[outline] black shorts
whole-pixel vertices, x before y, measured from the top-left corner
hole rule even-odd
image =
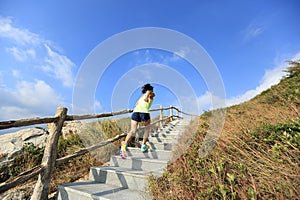
[[[146,122],[150,119],[150,115],[149,113],[133,112],[131,118],[131,119],[135,121],[139,122],[143,121],[141,122]]]

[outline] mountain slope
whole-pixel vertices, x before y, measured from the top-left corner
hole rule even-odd
[[[210,112],[206,113],[199,117],[198,132],[193,141],[189,149],[175,162],[170,165],[162,177],[158,179],[150,178],[150,190],[156,199],[297,199],[300,195],[300,162],[299,158],[300,152],[300,83],[299,63],[292,63],[288,76],[279,83],[247,102],[227,108],[226,117],[222,133],[216,145],[209,155],[203,158],[199,158],[199,151],[206,133],[210,116]]]

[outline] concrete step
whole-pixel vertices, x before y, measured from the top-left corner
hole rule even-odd
[[[164,137],[172,137],[179,136],[184,132],[182,131],[174,130],[168,131],[170,130],[167,130],[163,132],[155,132],[150,135],[152,137],[158,137],[164,135]]]
[[[174,136],[182,135],[183,131],[177,131],[173,130],[173,131],[156,132],[153,133],[149,136],[156,137],[162,135],[173,137]]]
[[[168,133],[182,133],[185,129],[185,127],[179,128],[175,127],[177,128],[173,130],[166,130],[163,132]]]
[[[190,122],[188,119],[187,121],[181,120],[178,120],[171,122],[168,124],[164,125],[164,127],[162,128],[158,128],[157,133],[163,133],[167,131],[169,132],[175,130],[175,131],[178,130],[183,131],[186,127],[187,126],[188,126]]]
[[[155,159],[168,160],[172,158],[173,152],[171,151],[155,149],[151,149],[146,152],[145,153],[141,152],[140,148],[138,148],[128,147],[127,156],[131,157],[140,158],[150,158]]]
[[[174,144],[170,143],[163,142],[159,142],[149,141],[148,143],[151,149],[158,150],[163,150],[172,151],[172,149],[174,146]]]
[[[110,162],[110,166],[115,166],[125,168],[133,169],[138,170],[149,171],[156,172],[154,171],[159,171],[163,169],[167,166],[168,162],[168,160],[159,160],[157,159],[143,158],[127,157],[126,159],[122,159],[119,155],[115,156],[111,156]]]
[[[114,167],[109,166],[105,167],[92,167],[90,171],[90,173],[89,180],[101,183],[105,183],[110,185],[142,191],[147,191],[147,189],[148,183],[147,178],[152,174],[158,177],[162,175],[162,172],[148,172],[141,170],[127,169],[129,168]]]
[[[151,148],[148,152],[142,153],[139,148],[128,148],[128,156],[126,159],[122,159],[119,155],[111,156],[110,162],[110,166],[92,167],[90,170],[89,181],[72,183],[64,185],[60,185],[58,189],[58,199],[68,200],[73,199],[88,200],[121,199],[144,199],[148,200],[152,199],[147,193],[148,179],[149,175],[161,176],[164,170],[173,157],[172,149],[176,147],[177,142],[189,121],[175,120],[166,125],[152,134],[155,137],[149,137],[149,144]]]
[[[126,200],[130,199],[139,200],[150,200],[152,199],[148,194],[144,192],[116,186],[112,186],[107,184],[94,182],[92,181],[88,181],[84,182],[76,182],[68,184],[58,186],[59,193],[57,199],[60,200],[114,200],[118,199],[119,200]]]
[[[160,137],[149,137],[148,140],[149,142],[156,143],[160,142],[161,143],[173,143],[178,141],[178,139],[176,138],[166,137],[168,138]]]
[[[160,134],[151,136],[147,139],[150,141],[157,142],[171,143],[176,142],[181,138],[181,134],[173,133],[169,134],[171,133],[162,133]]]
[[[176,139],[180,137],[182,135],[183,131],[176,131],[178,130],[174,131],[176,130],[171,131],[167,130],[169,131],[160,132],[156,132],[152,133],[149,135],[149,139],[154,138],[161,138],[172,139]],[[140,138],[138,139],[142,140],[143,138],[143,134],[140,134],[139,136]]]

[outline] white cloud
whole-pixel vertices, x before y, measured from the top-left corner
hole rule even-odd
[[[40,37],[40,36],[34,33],[33,33],[26,29],[20,29],[13,26],[12,23],[13,23],[12,18],[8,17],[5,18],[1,17],[0,18],[0,37],[2,37],[7,38],[12,40],[16,43],[22,45],[37,45],[44,41]]]
[[[43,106],[45,102],[48,102],[48,105],[53,104],[58,102],[57,96],[53,89],[43,81],[41,80],[36,80],[34,83],[25,81],[18,83],[17,88],[17,92],[16,92],[22,104],[29,107],[36,106]],[[50,101],[48,100],[52,98],[56,99],[56,101]]]
[[[43,39],[40,35],[33,33],[26,29],[19,28],[14,26],[12,18],[6,17],[7,18],[0,17],[0,38],[8,39],[13,45],[13,47],[4,47],[7,53],[12,54],[16,61],[21,62],[28,62],[26,66],[30,65],[35,67],[40,66],[34,69],[42,69],[48,76],[56,79],[62,81],[63,86],[69,87],[73,86],[74,76],[72,71],[75,65],[68,57],[61,53],[57,51],[57,48],[53,46],[51,41]],[[28,73],[32,74],[34,71],[27,72],[22,70],[22,73]],[[32,67],[29,69],[33,69]]]
[[[182,48],[175,52],[171,53],[166,53],[168,52],[162,53],[161,51],[163,50],[159,50],[159,52],[152,50],[146,49],[148,50],[136,51],[132,53],[138,58],[138,59],[135,64],[136,65],[140,65],[148,63],[158,63],[168,65],[171,63],[173,63],[185,58],[190,51],[191,50],[187,47],[182,47]]]
[[[147,63],[152,63],[153,61],[153,57],[154,59],[152,52],[148,49],[144,50],[142,50],[134,51],[133,55],[137,58],[139,58],[135,61],[134,65],[141,65]]]
[[[49,113],[55,114],[56,108],[65,104],[60,96],[47,84],[41,80],[35,80],[34,82],[22,81],[18,83],[16,89],[6,88],[0,88],[0,93],[2,94],[0,98],[1,102],[0,107],[1,116],[0,117],[0,121],[20,118],[24,118],[42,116],[49,115]]]
[[[94,110],[97,112],[95,113],[100,113],[105,111],[105,106],[103,104],[102,105],[100,101],[96,100],[95,99]]]
[[[6,51],[12,54],[15,58],[17,60],[21,62],[23,62],[29,59],[34,59],[36,56],[35,50],[33,49],[27,49],[25,50],[20,48],[14,47],[10,47],[12,48],[6,48]]]
[[[191,50],[187,47],[181,47],[183,48],[178,51],[174,53],[174,54],[183,58],[187,57],[186,56],[190,51]]]
[[[203,112],[202,111],[212,110],[220,108],[226,107],[226,101],[225,99],[218,96],[214,95],[209,91],[207,91],[201,96],[197,97],[197,103],[199,110],[199,111]]]
[[[42,67],[43,70],[52,74],[57,79],[61,80],[63,83],[63,85],[68,87],[73,86],[74,77],[73,76],[72,70],[75,66],[75,64],[69,59],[65,56],[53,51],[48,45],[45,45],[45,46],[47,50],[47,56],[45,60],[46,65]]]
[[[0,106],[0,111],[2,114],[0,118],[1,121],[5,121],[15,119],[19,119],[24,118],[33,117],[33,116],[29,111],[27,108],[23,108],[16,106],[2,106],[1,108]]]
[[[5,86],[5,85],[3,78],[3,73],[4,72],[0,71],[0,88]]]
[[[300,52],[299,52],[294,56],[291,57],[293,58],[281,58],[279,62],[277,60],[273,69],[270,69],[266,70],[264,75],[261,80],[259,85],[254,89],[245,92],[244,94],[234,97],[231,98],[226,101],[226,105],[229,106],[241,103],[249,100],[253,98],[257,95],[266,90],[272,86],[278,84],[282,78],[285,74],[284,69],[286,69],[287,65],[286,61],[289,60],[299,60],[300,58]]]
[[[261,80],[259,85],[254,89],[249,90],[242,94],[235,97],[230,98],[226,100],[226,106],[230,106],[242,103],[249,100],[253,98],[257,95],[266,90],[272,86],[278,84],[280,81],[286,74],[284,71],[286,69],[287,65],[286,61],[289,60],[300,60],[300,52],[299,52],[294,56],[290,56],[283,58],[278,59],[277,57],[275,60],[275,68],[266,70],[264,75]],[[212,96],[211,92],[207,91],[206,93],[201,96],[200,95],[197,99],[198,108],[203,111],[204,110],[209,110],[221,107],[223,107],[224,103],[224,100]],[[213,102],[213,97],[214,99],[214,105]]]
[[[244,40],[247,41],[253,38],[255,38],[260,35],[264,32],[264,30],[263,26],[255,24],[256,23],[253,23],[249,24],[247,28],[242,31],[242,32],[244,35]]]
[[[22,75],[20,71],[18,70],[12,70],[12,73],[15,78],[20,79],[22,78]]]
[[[212,94],[210,92],[206,91],[206,93],[199,97],[198,97],[197,101],[198,105],[202,112],[204,110],[209,110],[213,107],[211,106],[212,102]]]
[[[191,50],[187,47],[182,47],[181,49],[176,52],[173,53],[172,56],[167,56],[164,58],[163,59],[163,63],[168,64],[171,62],[177,62],[178,60],[186,58],[186,56],[190,51]]]
[[[1,67],[0,76],[0,121],[23,118],[54,115],[58,106],[68,106],[54,88],[47,84],[47,78],[54,78],[61,81],[63,86],[71,87],[73,83],[73,74],[72,70],[75,65],[69,58],[54,47],[51,41],[43,39],[40,35],[33,33],[26,29],[17,27],[13,24],[13,19],[8,17],[4,18],[0,16],[0,39],[5,42],[0,47],[4,53],[12,55],[15,60],[7,60],[11,66],[8,66]],[[46,77],[45,81],[35,77]]]

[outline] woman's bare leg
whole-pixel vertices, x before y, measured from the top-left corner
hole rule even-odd
[[[131,120],[131,129],[129,133],[127,135],[125,139],[125,140],[126,145],[131,138],[136,132],[138,124],[138,122],[133,120]]]
[[[151,119],[147,120],[149,121],[146,121],[144,125],[145,125],[145,129],[143,137],[142,145],[146,144],[146,143],[148,139],[150,130],[150,126],[147,125],[150,125],[151,121]]]

